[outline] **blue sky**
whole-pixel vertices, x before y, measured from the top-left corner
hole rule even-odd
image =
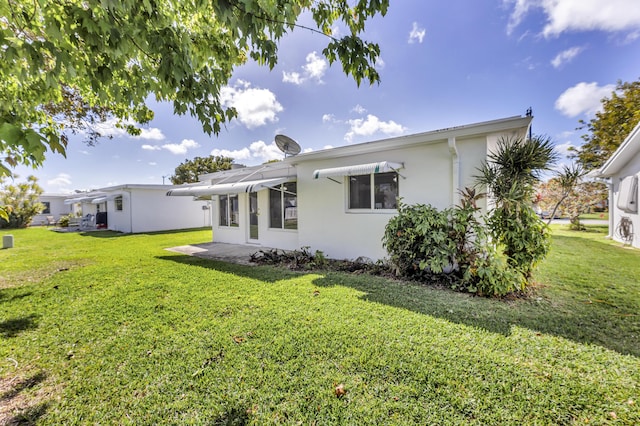
[[[534,110],[533,133],[550,135],[561,152],[582,143],[578,120],[591,118],[599,106],[601,98],[610,94],[618,80],[633,81],[640,79],[640,8],[636,0],[453,0],[429,3],[423,0],[392,0],[387,16],[370,21],[364,38],[380,44],[381,60],[377,65],[382,80],[379,85],[358,87],[353,79],[346,77],[338,63],[330,67],[320,53],[328,41],[325,37],[300,28],[279,43],[279,63],[273,70],[250,63],[237,70],[222,94],[225,102],[238,108],[239,118],[226,126],[218,136],[207,136],[197,121],[187,116],[174,116],[169,104],[154,104],[155,118],[136,139],[107,126],[102,131],[115,135],[90,148],[82,143],[81,137],[71,137],[67,158],[50,154],[42,168],[35,170],[19,168],[14,171],[22,177],[34,173],[46,192],[62,193],[121,184],[156,184],[169,183],[168,177],[181,162],[198,156],[229,155],[239,163],[253,165],[284,156],[273,144],[275,134],[283,133],[298,141],[303,150],[317,150],[523,114],[529,106]],[[300,24],[310,24],[309,17],[302,17]]]

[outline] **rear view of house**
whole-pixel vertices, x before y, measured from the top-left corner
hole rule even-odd
[[[211,201],[213,241],[285,249],[297,249],[307,246],[314,250],[321,250],[330,258],[355,258],[364,256],[375,260],[386,256],[381,242],[386,224],[397,212],[398,201],[409,204],[417,203],[430,204],[439,209],[457,204],[460,190],[474,185],[474,174],[501,137],[526,137],[532,117],[512,117],[497,120],[290,156],[278,162],[217,172],[200,176],[199,184],[179,186],[167,191],[168,196]]]

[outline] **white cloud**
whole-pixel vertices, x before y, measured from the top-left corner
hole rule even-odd
[[[274,142],[268,145],[264,142],[260,140],[252,143],[249,148],[252,153],[252,157],[260,159],[263,161],[267,161],[277,159],[282,159],[284,155],[282,151],[278,148]]]
[[[141,129],[141,133],[139,136],[135,136],[134,139],[157,140],[164,140],[165,138],[164,134],[162,132],[159,128],[143,128]]]
[[[322,82],[322,78],[324,75],[328,67],[327,61],[323,58],[317,55],[318,54],[314,51],[307,55],[306,60],[307,63],[303,67],[305,74],[319,82]]]
[[[161,147],[167,150],[176,155],[185,155],[189,149],[194,148],[198,148],[200,145],[193,140],[188,139],[184,139],[180,144],[165,144]]]
[[[603,86],[599,86],[594,82],[590,83],[582,82],[564,91],[558,98],[555,103],[555,108],[568,117],[575,117],[579,115],[584,114],[591,116],[601,108],[601,100],[606,97],[609,97],[615,89],[615,85],[611,84]]]
[[[326,122],[332,123],[330,122],[335,122],[335,116],[332,114],[324,114],[322,117],[323,124],[324,123],[328,123]]]
[[[159,128],[141,128],[141,133],[137,136],[133,136],[126,132],[126,130],[117,126],[118,120],[114,119],[109,119],[107,121],[93,125],[93,128],[102,135],[106,137],[126,137],[141,140],[164,140],[165,136]],[[127,121],[122,124],[129,125],[136,125],[136,123],[132,121]]]
[[[222,104],[226,107],[234,107],[237,111],[238,115],[237,117],[238,121],[250,129],[265,125],[270,122],[278,122],[277,113],[283,110],[282,105],[278,102],[274,93],[267,89],[250,88],[250,83],[239,80],[237,84],[233,87],[227,86],[222,88],[220,96]]]
[[[426,30],[423,28],[419,27],[417,22],[413,22],[412,26],[412,30],[410,31],[409,36],[408,42],[411,43],[416,43],[414,42],[422,43],[426,34]]]
[[[155,166],[158,164],[155,162],[149,162],[148,164],[151,166]]]
[[[569,156],[572,152],[572,148],[576,148],[578,147],[571,142],[572,141],[568,141],[561,144],[556,144],[555,147],[555,151],[563,158],[565,158]]]
[[[302,84],[304,80],[300,74],[301,73],[295,72],[290,72],[290,73],[283,71],[283,79],[282,81],[286,83],[291,83],[296,85],[300,85]]]
[[[281,159],[285,156],[279,149],[274,142],[268,145],[263,140],[252,142],[249,147],[245,147],[238,150],[215,149],[211,151],[211,155],[230,157],[236,160],[248,161],[253,160],[257,160],[252,162],[263,163],[270,160]]]
[[[551,62],[554,68],[559,68],[565,64],[570,62],[578,55],[584,50],[584,47],[572,47],[561,52],[554,57]]]
[[[581,31],[598,30],[610,32],[625,31],[635,31],[640,29],[640,8],[636,0],[509,0],[504,0],[505,4],[514,6],[507,28],[509,34],[519,25],[527,14],[534,8],[542,9],[547,18],[547,23],[541,33],[546,37],[553,37],[567,31]]]
[[[358,104],[353,108],[352,108],[351,112],[354,112],[358,114],[363,114],[367,112],[367,111],[364,107],[359,104]]]
[[[298,72],[283,72],[283,82],[300,85],[309,80],[314,80],[319,84],[324,83],[322,79],[328,67],[328,63],[324,58],[320,56],[314,51],[306,55],[306,64],[302,66],[303,72],[302,74]]]
[[[52,179],[47,181],[47,184],[53,186],[66,186],[71,185],[72,181],[71,182],[71,177],[69,174],[63,173],[59,173],[56,177]]]
[[[154,151],[155,150],[161,150],[162,148],[162,147],[155,145],[144,144],[140,147],[144,150]]]
[[[379,120],[379,118],[373,115],[369,114],[366,119],[355,119],[347,121],[351,127],[350,131],[345,134],[345,140],[351,142],[355,136],[370,136],[377,133],[381,133],[385,135],[395,135],[403,133],[406,129],[405,127],[393,121],[384,122]]]

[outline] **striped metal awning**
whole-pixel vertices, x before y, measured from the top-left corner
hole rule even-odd
[[[372,163],[354,165],[332,168],[318,169],[313,172],[313,178],[318,179],[324,177],[346,176],[363,175],[374,173],[382,173],[396,171],[402,168],[404,164],[385,161]]]
[[[231,194],[255,192],[262,189],[274,187],[280,184],[294,180],[294,178],[286,177],[268,179],[209,185],[196,185],[169,190],[166,194],[168,196],[191,196],[200,198],[215,195]]]

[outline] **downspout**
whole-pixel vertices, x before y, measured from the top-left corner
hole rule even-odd
[[[455,137],[448,137],[448,145],[452,158],[452,193],[451,195],[452,205],[457,205],[459,201],[460,171],[459,172],[460,167],[459,156],[456,144],[456,140]]]
[[[615,211],[614,192],[614,182],[613,178],[609,178],[607,183],[609,188],[608,208],[609,212],[609,226],[607,238],[610,239],[614,239],[615,229],[615,220],[614,215]]]
[[[130,228],[129,233],[133,233],[133,205],[132,203],[133,199],[132,195],[131,190],[127,190],[129,191],[124,191],[128,193],[129,202],[130,220]]]

